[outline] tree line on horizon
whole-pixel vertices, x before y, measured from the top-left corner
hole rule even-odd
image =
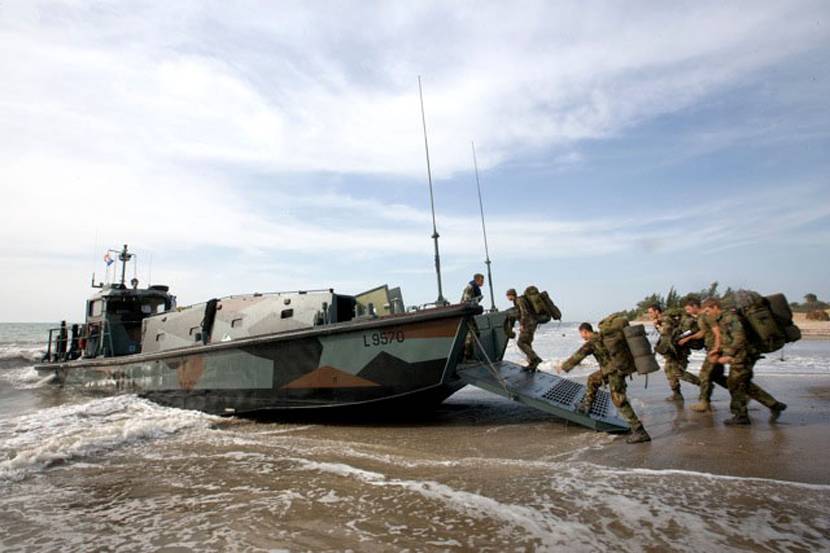
[[[681,294],[672,286],[666,295],[656,292],[649,295],[637,303],[635,308],[624,312],[629,320],[636,320],[644,317],[649,306],[658,305],[663,309],[682,308],[687,298],[694,297],[701,301],[710,297],[718,298],[728,304],[732,302],[736,290],[728,286],[723,292],[719,292],[719,282],[715,281],[706,288],[697,291]],[[791,302],[790,306],[793,312],[808,313],[830,309],[830,303],[819,300],[817,294],[809,293],[804,296],[804,303]]]

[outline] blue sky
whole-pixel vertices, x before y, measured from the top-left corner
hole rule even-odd
[[[355,293],[384,282],[402,286],[409,304],[435,299],[429,208],[416,77],[423,78],[447,296],[455,300],[472,273],[485,268],[469,142],[476,141],[497,295],[503,307],[503,290],[534,283],[550,290],[569,320],[595,320],[656,290],[702,288],[712,281],[800,298],[806,291],[830,298],[830,147],[830,8],[825,2],[679,3],[599,2],[439,3],[236,3],[76,2],[2,2],[0,10],[0,193],[5,207],[0,226],[0,321],[80,319],[91,271],[103,271],[102,252],[127,241],[139,254],[139,277],[146,280],[151,256],[153,281],[171,284],[184,304],[230,293],[321,287]]]

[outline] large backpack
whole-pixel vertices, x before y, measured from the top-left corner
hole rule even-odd
[[[765,297],[753,291],[741,290],[735,293],[735,307],[747,334],[747,338],[751,345],[760,353],[771,353],[780,349],[787,343],[794,342],[801,338],[800,330],[793,324],[791,311],[783,294],[775,294]]]
[[[608,316],[600,322],[598,326],[601,340],[609,354],[610,358],[610,363],[613,369],[625,375],[629,375],[636,371],[633,356],[629,348],[623,330],[629,326],[628,318],[622,313],[615,313]]]
[[[551,319],[556,320],[561,320],[562,315],[560,310],[552,301],[547,291],[540,292],[536,286],[531,285],[526,288],[524,295],[530,308],[536,317],[538,323],[543,324],[551,321]]]

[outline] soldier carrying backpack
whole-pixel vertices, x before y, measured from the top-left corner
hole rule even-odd
[[[700,385],[699,378],[687,370],[690,352],[690,348],[677,343],[684,332],[693,330],[691,318],[683,311],[674,309],[664,312],[661,306],[656,303],[648,307],[648,314],[660,336],[660,338],[655,347],[655,351],[663,356],[665,373],[672,392],[671,396],[665,399],[669,401],[683,401],[680,380],[696,385]]]
[[[723,310],[720,300],[712,297],[703,302],[704,313],[718,323],[721,336],[721,350],[717,362],[729,366],[727,384],[731,397],[730,409],[734,417],[724,422],[728,425],[749,425],[751,421],[748,416],[747,404],[750,397],[754,364],[762,357],[761,353],[769,353],[781,348],[786,343],[800,338],[800,333],[788,318],[787,313],[771,303],[784,296],[779,294],[766,299],[754,292],[736,293],[736,311]],[[777,403],[776,407],[771,408],[775,418],[786,408],[785,404]]]
[[[655,362],[642,325],[630,326],[624,315],[617,313],[604,318],[599,325],[599,332],[595,332],[591,324],[586,322],[579,325],[579,334],[585,342],[577,351],[557,367],[557,372],[568,372],[589,355],[593,355],[601,368],[589,375],[586,385],[587,390],[578,408],[583,414],[589,414],[598,390],[604,384],[608,384],[611,394],[611,399],[618,411],[629,423],[632,433],[626,441],[630,443],[648,442],[652,440],[627,399],[627,388],[626,377],[638,372],[645,374],[659,368]]]
[[[542,360],[533,349],[532,344],[539,321],[526,296],[518,296],[516,290],[512,288],[507,291],[506,296],[509,301],[513,302],[516,310],[516,317],[519,321],[520,329],[517,344],[518,348],[524,353],[528,360],[528,365],[522,369],[529,372],[535,372]]]

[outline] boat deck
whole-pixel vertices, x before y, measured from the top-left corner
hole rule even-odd
[[[487,363],[475,363],[459,365],[457,371],[459,378],[466,383],[551,414],[566,420],[598,431],[613,432],[624,432],[629,430],[629,424],[619,416],[610,398],[610,394],[603,390],[599,390],[589,414],[585,415],[577,411],[577,407],[585,395],[586,389],[585,385],[544,372],[527,373],[518,364],[507,361],[497,361],[491,365]]]

